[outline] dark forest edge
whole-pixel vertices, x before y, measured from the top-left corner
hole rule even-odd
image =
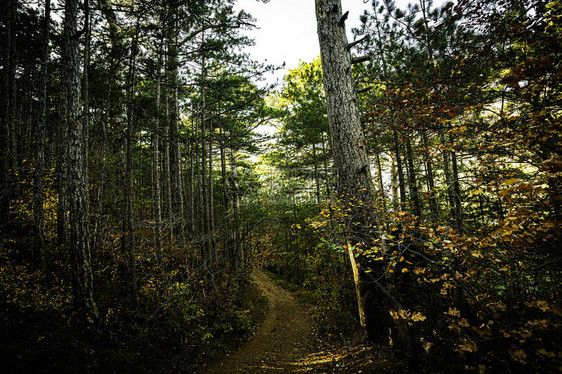
[[[281,87],[264,87],[263,76],[276,68],[252,61],[242,50],[252,42],[243,32],[256,26],[249,13],[233,11],[233,1],[171,0],[154,1],[66,0],[64,5],[9,0],[1,18],[0,245],[0,358],[8,372],[192,372],[249,339],[267,304],[251,280],[251,268],[265,266],[287,282],[300,300],[310,305],[320,339],[341,345],[360,334],[367,343],[394,354],[399,370],[417,372],[556,373],[562,368],[560,290],[562,158],[561,153],[562,1],[517,0],[459,1],[438,7],[421,0],[404,10],[387,1],[377,2],[361,18],[362,26],[354,32],[359,42],[347,44],[342,34],[346,13],[339,0],[316,0],[322,58],[301,64],[288,72]],[[262,135],[256,130],[263,125],[275,126],[275,135]]]

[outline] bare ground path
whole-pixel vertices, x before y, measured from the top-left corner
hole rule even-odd
[[[401,373],[400,366],[384,354],[377,353],[370,347],[357,342],[339,346],[333,346],[317,340],[314,335],[311,320],[304,307],[298,303],[290,293],[278,286],[260,270],[255,270],[254,275],[259,287],[266,295],[269,301],[267,313],[265,319],[258,329],[253,339],[245,344],[239,349],[206,370],[204,374],[233,374],[237,373],[262,374],[299,374],[303,373],[314,374],[362,374],[379,373],[392,374]]]
[[[244,345],[240,349],[208,369],[205,374],[254,373],[295,373],[312,372],[309,355],[312,349],[313,338],[309,320],[306,312],[293,297],[290,293],[278,286],[260,270],[255,270],[255,277],[260,288],[267,295],[269,302],[268,309],[265,319],[253,339]]]

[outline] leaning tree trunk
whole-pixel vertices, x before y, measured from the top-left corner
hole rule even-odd
[[[78,5],[76,0],[66,0],[65,7],[63,57],[65,69],[64,77],[66,89],[67,109],[68,139],[67,143],[68,151],[69,179],[69,209],[70,237],[69,252],[71,260],[72,279],[74,300],[76,308],[95,320],[99,320],[99,313],[94,300],[94,290],[89,238],[89,214],[87,166],[85,162],[85,154],[84,133],[86,129],[81,118],[80,101],[80,76],[78,56],[79,52],[79,44],[77,26]]]
[[[370,201],[374,187],[371,175],[369,160],[367,155],[365,139],[361,128],[359,108],[357,102],[357,92],[352,78],[351,67],[351,56],[345,32],[344,22],[347,14],[342,17],[341,0],[316,0],[317,29],[319,38],[323,75],[323,81],[326,94],[328,116],[334,163],[337,179],[337,190],[345,204],[354,201]],[[349,257],[354,277],[360,320],[361,324],[370,340],[375,338],[371,323],[376,319],[382,319],[369,315],[364,292],[364,286],[360,279],[355,258],[351,252]],[[363,215],[358,204],[352,204],[352,220],[356,221]],[[358,223],[360,232],[361,222],[356,222],[352,222],[356,231]],[[353,246],[351,242],[347,245],[348,251],[353,251]]]

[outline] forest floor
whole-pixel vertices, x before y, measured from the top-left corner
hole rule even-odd
[[[240,348],[206,370],[204,374],[261,373],[388,373],[397,372],[396,363],[386,359],[385,355],[378,355],[373,348],[359,343],[342,345],[329,345],[319,340],[314,333],[313,322],[305,305],[301,305],[289,292],[275,284],[262,270],[256,270],[254,274],[259,287],[268,298],[268,308],[265,318],[252,339]]]

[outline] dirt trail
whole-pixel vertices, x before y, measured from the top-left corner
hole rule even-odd
[[[205,374],[254,373],[300,373],[312,371],[308,355],[312,348],[312,336],[310,324],[305,311],[289,293],[278,286],[260,270],[255,270],[255,276],[259,286],[269,299],[268,310],[265,319],[253,339],[244,345],[240,349],[207,370]]]

